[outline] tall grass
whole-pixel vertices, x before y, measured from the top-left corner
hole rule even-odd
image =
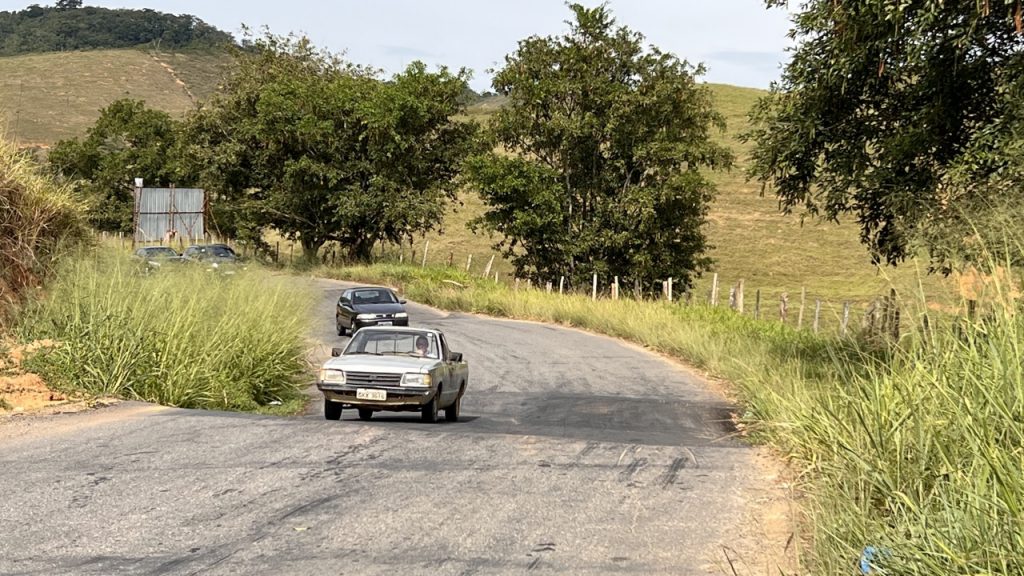
[[[15,146],[0,135],[0,330],[4,327],[6,319],[27,293],[37,288],[51,270],[54,260],[63,248],[82,240],[86,234],[83,206],[67,187],[59,186],[41,172],[38,166],[28,158],[18,152]]]
[[[807,494],[806,508],[814,556],[807,571],[816,574],[854,574],[865,547],[875,548],[873,574],[1024,574],[1024,369],[1021,362],[1024,320],[1011,306],[995,307],[983,323],[960,322],[957,329],[935,322],[927,335],[910,335],[891,348],[880,350],[861,345],[856,339],[823,338],[769,321],[757,321],[725,309],[651,302],[592,300],[584,296],[560,296],[536,290],[517,291],[453,271],[390,266],[372,266],[320,271],[339,278],[396,285],[409,297],[442,308],[566,324],[628,339],[694,364],[735,383],[745,420],[755,437],[777,447],[790,458]]]
[[[50,385],[65,390],[138,399],[179,407],[248,410],[295,411],[304,401],[299,378],[304,372],[304,340],[312,296],[305,284],[256,268],[229,276],[186,265],[168,267],[153,274],[143,274],[135,262],[106,250],[95,254],[69,259],[60,270],[46,297],[24,312],[19,325],[22,339],[53,339],[58,345],[30,360],[30,368],[39,372]]]

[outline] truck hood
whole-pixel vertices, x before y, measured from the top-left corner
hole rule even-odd
[[[438,364],[440,360],[409,357],[364,355],[361,354],[335,357],[328,360],[322,368],[358,372],[387,373],[426,372]]]

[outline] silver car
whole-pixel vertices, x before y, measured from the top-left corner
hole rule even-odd
[[[419,411],[424,422],[437,422],[439,410],[443,410],[446,421],[454,422],[459,420],[462,398],[467,388],[469,371],[461,353],[450,351],[443,332],[431,329],[369,326],[358,331],[343,350],[336,348],[332,350],[332,358],[321,367],[316,387],[324,394],[324,413],[327,420],[339,420],[344,407],[356,408],[361,420],[370,420],[375,411]]]

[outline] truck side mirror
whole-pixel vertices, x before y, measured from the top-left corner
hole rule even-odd
[[[337,357],[341,356],[343,352],[343,348],[336,347],[332,347],[331,350],[331,356],[333,357]]]
[[[449,360],[452,362],[462,362],[463,360],[463,354],[460,352],[449,352]]]

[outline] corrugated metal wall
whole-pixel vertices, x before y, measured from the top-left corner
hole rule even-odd
[[[204,238],[205,230],[204,212],[205,200],[205,193],[204,189],[182,188],[141,188],[136,191],[136,205],[137,211],[135,237],[136,242],[158,242],[164,239],[172,229],[175,233],[175,240],[184,241],[199,241]]]

